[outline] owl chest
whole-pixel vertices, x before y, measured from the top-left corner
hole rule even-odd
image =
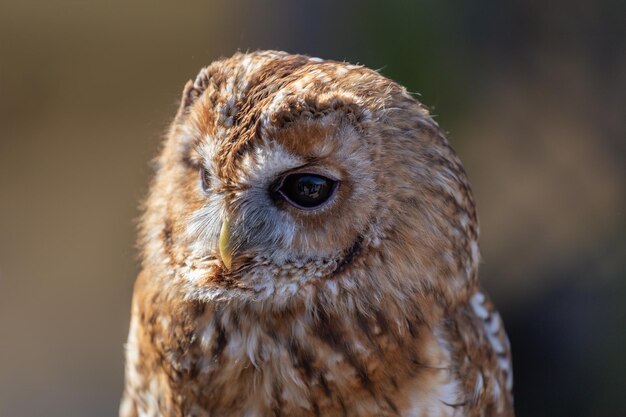
[[[191,415],[206,416],[236,415],[255,416],[278,415],[311,416],[399,416],[452,416],[454,410],[447,405],[455,402],[457,386],[448,374],[432,369],[424,369],[417,357],[423,349],[392,340],[389,336],[361,337],[350,331],[335,334],[333,330],[316,334],[304,323],[292,323],[287,330],[278,326],[273,330],[251,323],[229,323],[213,319],[197,329],[189,344],[168,350],[177,353],[169,356],[176,377],[168,379],[173,396],[183,401],[181,408]]]

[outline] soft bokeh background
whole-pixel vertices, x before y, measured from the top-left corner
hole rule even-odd
[[[181,88],[204,64],[238,50],[273,48],[365,64],[404,84],[430,107],[465,163],[476,194],[482,228],[483,280],[503,314],[514,347],[516,404],[519,416],[626,416],[626,51],[623,1],[427,1],[206,1],[202,2],[1,0],[0,7],[0,417],[113,416],[117,411],[123,376],[123,345],[127,330],[132,282],[137,271],[134,222],[150,176],[149,162],[175,109]]]

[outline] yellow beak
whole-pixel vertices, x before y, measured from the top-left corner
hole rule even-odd
[[[230,245],[230,228],[228,219],[224,218],[221,229],[219,240],[219,249],[221,258],[224,265],[227,269],[231,269],[232,259],[232,249]]]

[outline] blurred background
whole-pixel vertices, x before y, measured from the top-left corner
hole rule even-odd
[[[516,408],[519,416],[626,416],[626,47],[625,2],[621,0],[579,1],[478,0],[473,2],[352,0],[340,2],[244,1],[163,2],[114,0],[109,2],[2,0],[0,7],[0,417],[116,416],[123,378],[123,347],[128,327],[131,288],[137,271],[134,222],[150,176],[149,163],[175,110],[184,83],[211,61],[239,50],[276,49],[365,64],[402,83],[429,106],[463,160],[476,194],[482,230],[482,280],[503,314],[514,350]]]

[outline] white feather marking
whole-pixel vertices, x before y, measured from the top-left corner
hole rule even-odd
[[[481,391],[483,390],[484,382],[483,375],[481,371],[479,369],[474,389],[474,396],[477,397],[479,396]]]
[[[409,417],[436,416],[441,417],[451,417],[455,415],[456,409],[454,405],[460,402],[461,389],[458,381],[450,370],[450,357],[449,346],[440,327],[436,327],[434,331],[435,341],[426,346],[427,352],[427,356],[433,358],[439,358],[438,362],[432,364],[433,368],[432,371],[437,373],[428,380],[431,382],[426,388],[422,385],[418,385],[413,393],[410,394],[411,403],[409,407],[402,416]]]
[[[470,302],[474,312],[478,317],[484,320],[488,318],[489,314],[488,310],[484,307],[483,303],[485,299],[484,294],[477,292],[471,297]]]
[[[504,333],[504,339],[501,339],[502,321],[498,313],[494,311],[490,313],[484,304],[485,300],[485,296],[481,292],[477,292],[470,298],[470,304],[476,316],[483,320],[486,337],[497,356],[497,361],[498,365],[504,372],[507,378],[506,385],[507,390],[511,390],[513,385],[513,378],[512,365],[507,355],[509,348],[509,341]],[[494,386],[494,396],[497,390],[497,398],[501,393],[501,389],[498,385],[496,390]]]
[[[420,417],[427,416],[450,417],[454,416],[456,410],[454,405],[458,403],[460,389],[458,381],[450,376],[447,381],[439,384],[433,387],[430,391],[418,390],[411,397],[411,403],[408,409],[402,415],[406,417]],[[445,374],[450,374],[446,370]]]
[[[326,284],[326,286],[330,291],[332,295],[336,296],[338,293],[338,288],[337,283],[333,280],[328,280]]]

